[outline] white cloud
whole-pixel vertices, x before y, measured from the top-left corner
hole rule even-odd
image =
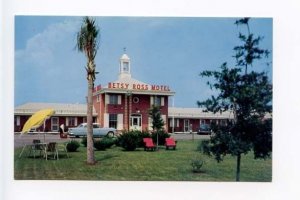
[[[80,21],[81,20],[75,19],[71,20],[65,20],[64,22],[53,24],[47,27],[44,31],[39,33],[32,37],[26,42],[26,46],[24,49],[16,50],[15,54],[17,63],[21,62],[28,63],[32,66],[38,67],[42,67],[46,65],[53,64],[58,52],[62,48],[66,48],[63,44],[70,39],[75,38],[75,34],[78,29]]]

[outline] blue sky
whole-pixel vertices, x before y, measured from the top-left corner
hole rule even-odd
[[[175,99],[175,107],[196,107],[197,100],[204,100],[214,93],[206,85],[207,80],[198,76],[202,70],[217,70],[223,62],[227,62],[231,67],[235,65],[233,47],[241,43],[237,38],[238,33],[245,30],[233,24],[237,18],[151,17],[95,17],[101,33],[100,46],[96,59],[96,67],[99,73],[96,78],[95,85],[105,85],[109,82],[118,79],[119,59],[123,52],[124,46],[131,60],[131,71],[133,78],[151,84],[158,84],[169,85],[171,89],[176,92]],[[87,84],[84,66],[86,62],[84,55],[75,50],[76,40],[76,34],[80,27],[83,17],[27,16],[15,16],[15,106],[30,102],[77,103],[85,103],[85,97],[87,93]],[[251,18],[250,27],[254,34],[264,36],[261,47],[272,51],[272,18]],[[272,61],[272,53],[269,58],[254,63],[253,70],[267,71],[272,80],[272,65],[268,66],[264,63]]]

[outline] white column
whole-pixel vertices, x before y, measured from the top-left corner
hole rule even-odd
[[[118,95],[118,105],[121,105],[121,95]]]
[[[153,130],[152,125],[152,118],[150,116],[148,119],[148,130],[151,131]]]
[[[165,104],[164,97],[161,97],[161,106],[164,106]]]
[[[166,119],[166,115],[161,115],[162,118],[164,122],[164,129],[166,129],[166,123],[167,123]]]
[[[150,96],[150,106],[151,108],[154,103],[154,97],[152,96]]]
[[[75,126],[77,126],[78,122],[78,118],[76,116],[75,118]]]
[[[105,105],[109,104],[109,95],[107,94],[105,94]]]
[[[104,127],[109,127],[109,115],[110,114],[106,113],[104,115]]]
[[[118,114],[117,117],[117,130],[123,130],[123,114]]]

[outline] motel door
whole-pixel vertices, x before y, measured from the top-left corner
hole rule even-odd
[[[136,114],[132,114],[134,115],[131,115],[130,126],[131,124],[130,129],[135,130],[141,130],[141,115]]]
[[[190,130],[190,126],[189,119],[184,119],[184,132],[189,132]]]

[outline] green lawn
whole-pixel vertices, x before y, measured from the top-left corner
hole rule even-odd
[[[162,146],[159,151],[153,152],[146,152],[141,148],[131,152],[122,151],[122,148],[114,146],[106,151],[95,151],[95,156],[97,161],[97,165],[91,166],[87,165],[85,161],[86,157],[86,148],[81,146],[77,152],[69,153],[70,158],[62,157],[58,160],[49,160],[29,158],[25,156],[18,158],[21,149],[15,149],[14,168],[15,180],[91,180],[146,181],[235,181],[235,171],[236,161],[235,157],[227,156],[223,162],[218,163],[212,158],[206,156],[196,151],[199,141],[185,141],[178,140],[176,151],[170,150],[166,151]],[[242,156],[241,169],[241,181],[272,181],[272,160],[254,160],[252,154]],[[195,158],[202,158],[205,162],[201,169],[202,173],[192,173],[191,160]]]

